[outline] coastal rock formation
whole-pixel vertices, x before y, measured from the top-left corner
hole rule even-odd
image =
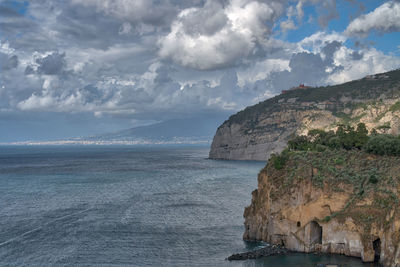
[[[239,112],[232,116],[219,127],[214,137],[208,157],[215,159],[252,160],[267,160],[271,153],[279,152],[284,149],[289,138],[295,134],[306,134],[310,129],[335,130],[338,124],[348,124],[354,126],[361,122],[365,123],[368,130],[375,129],[381,133],[400,134],[400,69],[386,73],[369,76],[363,79],[346,83],[341,85],[313,88],[305,87],[298,87]]]
[[[255,259],[263,257],[266,257],[280,255],[288,254],[289,252],[287,249],[279,245],[271,245],[267,244],[265,247],[251,251],[246,252],[242,253],[234,254],[228,257],[227,260],[231,261],[234,260],[240,260]]]
[[[339,151],[311,152],[292,152],[283,169],[277,170],[270,160],[266,167],[258,175],[258,187],[252,194],[251,205],[245,209],[245,232],[243,238],[247,240],[260,240],[276,245],[281,245],[290,250],[302,252],[317,252],[341,254],[359,257],[365,262],[379,261],[385,266],[400,266],[400,215],[399,211],[400,183],[400,158],[396,157],[370,155],[362,152],[338,150]]]

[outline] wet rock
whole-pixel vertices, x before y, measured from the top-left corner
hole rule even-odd
[[[272,256],[277,255],[281,255],[289,253],[290,251],[283,247],[278,245],[268,245],[265,247],[252,251],[242,253],[234,254],[228,257],[227,260],[231,261],[232,260],[239,260],[256,259],[258,258]]]

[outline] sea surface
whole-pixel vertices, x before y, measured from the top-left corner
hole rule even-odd
[[[341,256],[321,256],[298,254],[235,262],[229,262],[224,259],[233,253],[248,251],[261,246],[263,243],[249,243],[242,241],[243,227],[243,209],[250,203],[252,190],[256,189],[258,172],[266,163],[258,162],[220,161],[207,159],[209,148],[193,146],[1,146],[0,151],[0,266],[314,266],[318,263],[338,263],[342,266],[364,266],[359,259]]]

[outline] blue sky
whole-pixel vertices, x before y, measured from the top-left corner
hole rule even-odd
[[[354,0],[224,0],[217,1],[195,0],[185,1],[173,0],[157,1],[146,0],[126,1],[120,0],[52,1],[48,0],[26,1],[0,0],[0,143],[27,140],[49,140],[103,133],[175,119],[202,118],[215,122],[248,106],[278,94],[282,90],[300,83],[311,85],[337,84],[369,75],[400,68],[400,1]]]

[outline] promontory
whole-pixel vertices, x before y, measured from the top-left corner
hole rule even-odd
[[[219,127],[214,137],[209,155],[213,159],[250,160],[258,160],[263,161],[268,159],[271,153],[280,152],[285,148],[287,142],[291,136],[305,134],[311,129],[335,130],[338,124],[347,124],[354,127],[360,122],[364,123],[369,131],[374,127],[379,133],[400,134],[400,69],[389,72],[367,76],[361,79],[334,86],[316,87],[310,87],[303,85],[284,91],[279,95],[249,107],[233,115]]]

